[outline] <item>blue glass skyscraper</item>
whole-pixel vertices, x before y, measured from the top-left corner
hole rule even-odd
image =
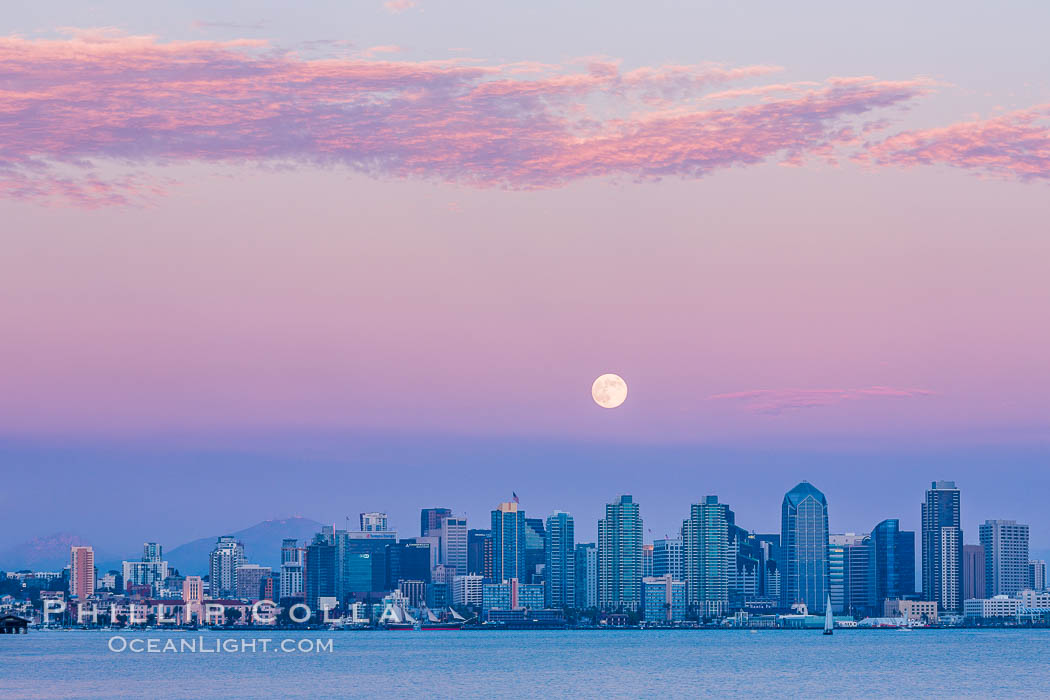
[[[807,481],[803,481],[785,495],[782,506],[782,553],[785,560],[782,572],[782,604],[787,607],[795,603],[805,603],[811,612],[824,612],[829,591],[828,573],[829,539],[827,500],[823,493]]]
[[[516,501],[501,504],[491,512],[491,523],[493,558],[493,580],[498,583],[512,579],[524,580],[526,569],[525,559],[526,553],[526,533],[525,512]]]
[[[911,531],[901,531],[898,519],[888,519],[881,522],[871,531],[871,545],[874,551],[875,587],[875,604],[877,610],[886,599],[897,600],[915,592],[915,533]]]

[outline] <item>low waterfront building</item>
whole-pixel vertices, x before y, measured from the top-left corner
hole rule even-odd
[[[936,601],[906,600],[884,600],[884,617],[904,618],[911,622],[919,622],[934,623],[938,622],[938,605]]]
[[[991,598],[964,600],[964,617],[969,619],[1016,618],[1022,603],[1019,598],[1014,598],[1004,595],[999,595]]]
[[[457,605],[474,606],[480,606],[483,601],[483,591],[484,577],[480,575],[472,574],[466,575],[455,576],[453,580],[452,591],[453,604]]]
[[[643,579],[643,594],[644,620],[649,623],[670,623],[683,621],[686,615],[687,607],[687,596],[686,583],[682,581],[675,581],[669,573],[659,577],[647,577]]]

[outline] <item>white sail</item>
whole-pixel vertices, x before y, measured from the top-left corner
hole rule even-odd
[[[417,621],[406,609],[402,609],[402,613],[405,622],[411,624],[415,624]]]
[[[824,626],[824,633],[828,634],[832,633],[834,625],[832,606],[830,595],[828,595],[826,603],[826,610]]]
[[[439,618],[428,608],[426,608],[426,613],[428,621],[432,623],[440,622]]]
[[[459,614],[453,609],[450,606],[449,610],[454,620],[459,621],[465,621],[465,618]]]

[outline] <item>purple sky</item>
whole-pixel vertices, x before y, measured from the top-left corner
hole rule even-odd
[[[806,10],[759,2],[738,9],[610,2],[516,6],[418,2],[320,3],[293,13],[272,1],[248,17],[237,3],[189,2],[148,12],[121,1],[17,6],[0,20],[0,452],[7,489],[0,490],[0,545],[63,529],[121,546],[147,539],[182,541],[293,512],[323,520],[383,507],[408,531],[419,506],[448,505],[483,523],[491,506],[517,490],[531,516],[568,508],[589,524],[617,491],[636,492],[657,536],[674,528],[692,500],[718,492],[751,528],[776,529],[782,493],[804,477],[828,491],[834,530],[863,531],[888,516],[915,528],[923,490],[933,478],[959,480],[971,536],[984,518],[1027,519],[1035,547],[1050,547],[1050,520],[1043,514],[1050,402],[1050,240],[1050,60],[1042,46],[1050,8],[1022,2],[1007,14],[978,3],[887,3],[871,10],[805,2]],[[588,398],[590,383],[605,371],[623,375],[631,394],[621,409],[601,410]],[[219,510],[206,493],[241,493],[249,475],[263,481],[260,496],[230,497]],[[26,500],[44,473],[60,480],[62,494]],[[157,492],[180,495],[164,508],[130,501]],[[99,517],[107,498],[123,504]]]

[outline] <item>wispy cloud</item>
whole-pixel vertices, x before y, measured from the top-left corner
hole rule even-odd
[[[941,164],[973,171],[987,175],[1027,180],[1050,180],[1050,104],[1029,109],[1016,111],[993,118],[963,122],[941,128],[903,132],[889,137],[870,146],[861,157],[880,165],[909,166],[919,164]]]
[[[388,11],[395,14],[403,12],[417,6],[417,3],[413,0],[386,0],[388,1],[383,3],[383,7]]]
[[[254,22],[207,21],[203,20],[195,20],[192,24],[193,27],[203,29],[214,28],[248,30],[261,30],[265,28],[265,24],[262,20]]]
[[[838,148],[858,145],[871,111],[906,105],[931,89],[927,80],[886,81],[866,76],[782,85],[712,106],[705,98],[730,83],[761,79],[780,70],[773,66],[669,65],[622,70],[617,61],[598,57],[565,66],[527,63],[487,65],[463,58],[440,61],[401,61],[367,57],[305,59],[258,40],[166,42],[105,31],[81,31],[59,40],[0,39],[0,196],[69,199],[84,205],[128,202],[143,194],[117,177],[104,177],[98,163],[138,166],[190,162],[337,163],[375,176],[428,178],[483,187],[526,188],[556,187],[581,178],[607,176],[644,180],[668,176],[699,177],[719,169],[777,160],[796,163],[807,157],[833,158]]]
[[[829,406],[849,401],[883,398],[905,399],[927,397],[935,394],[930,390],[914,388],[898,388],[883,386],[873,386],[868,388],[854,389],[802,389],[756,390],[717,394],[710,396],[710,400],[726,400],[739,402],[749,411],[761,414],[780,414],[788,411]]]

